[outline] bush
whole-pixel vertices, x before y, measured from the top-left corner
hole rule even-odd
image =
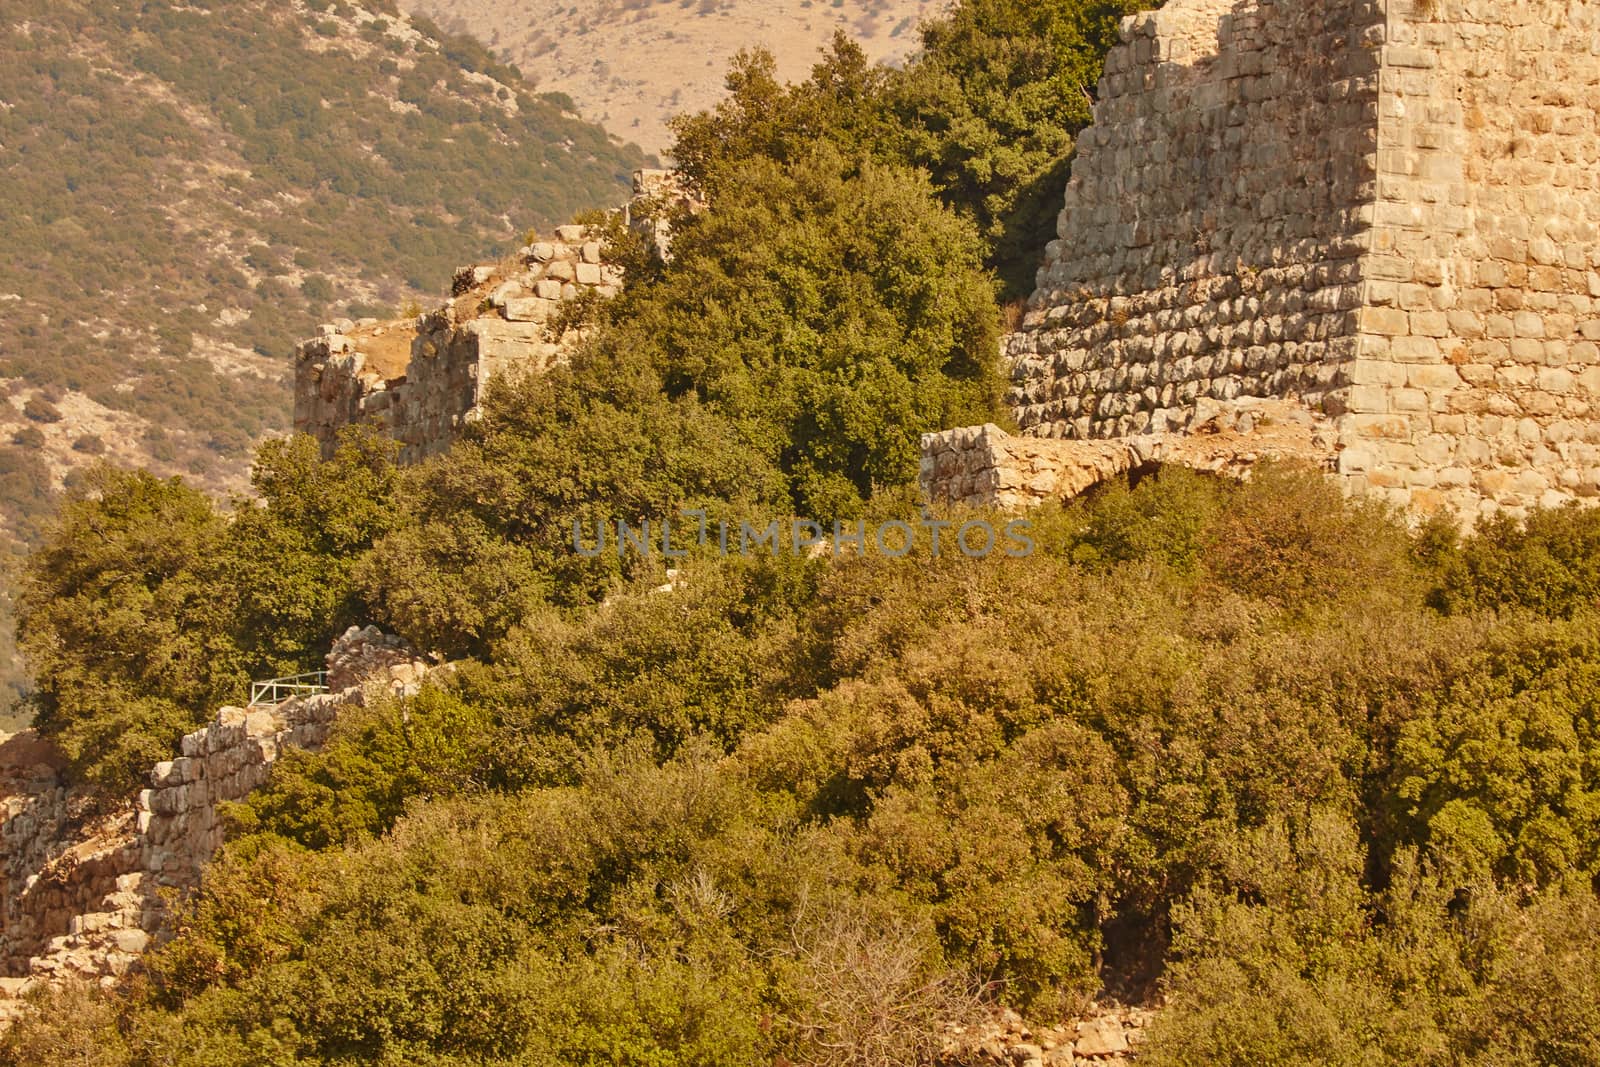
[[[54,404],[40,396],[33,396],[24,404],[23,413],[26,418],[35,422],[47,424],[61,422],[64,416]]]
[[[117,792],[138,788],[153,761],[165,758],[179,736],[208,717],[217,703],[241,690],[246,679],[228,631],[225,603],[216,599],[212,575],[226,535],[226,524],[204,496],[175,482],[101,467],[91,475],[83,494],[65,504],[61,518],[27,562],[19,605],[19,642],[35,673],[35,727],[62,746],[80,775]]]
[[[27,426],[16,431],[12,436],[11,443],[21,448],[36,449],[43,448],[46,442],[45,436],[37,427]]]
[[[1600,596],[1600,514],[1575,502],[1559,509],[1538,509],[1522,521],[1503,514],[1493,516],[1480,523],[1475,535],[1458,546],[1452,540],[1435,550],[1432,560],[1440,572],[1435,601],[1443,610],[1462,613],[1491,608],[1523,609],[1547,616],[1566,617],[1592,607]]]

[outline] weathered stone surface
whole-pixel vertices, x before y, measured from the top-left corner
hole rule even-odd
[[[1167,464],[1238,477],[1265,458],[1293,459],[1333,470],[1336,462],[1335,433],[1331,420],[1314,415],[1296,402],[1244,397],[1234,402],[1197,404],[1199,417],[1186,433],[1153,434],[1103,440],[1066,440],[1010,435],[996,426],[970,427],[923,436],[921,486],[926,499],[1015,510],[1078,495],[1103,482]]]
[[[268,779],[272,763],[285,748],[317,749],[343,706],[364,701],[371,692],[414,693],[432,667],[403,642],[370,628],[349,630],[332,646],[327,663],[332,692],[265,707],[220,709],[212,723],[182,739],[183,756],[156,765],[133,810],[92,817],[87,800],[67,787],[60,756],[28,731],[0,742],[0,975],[0,1026],[19,1010],[15,1000],[33,981],[110,980],[125,973],[151,941],[165,935],[168,909],[164,888],[192,889],[223,837],[218,805],[242,799]]]
[[[1600,376],[1592,375],[1600,313],[1600,189],[1596,86],[1600,84],[1600,7],[1554,0],[1514,6],[1462,0],[1320,0],[1295,4],[1257,0],[1171,0],[1161,11],[1124,20],[1121,44],[1108,56],[1091,127],[1080,136],[1063,212],[1019,329],[1008,341],[1016,419],[1029,437],[1123,440],[1187,430],[1203,402],[1262,396],[1295,400],[1336,420],[1339,480],[1347,490],[1393,501],[1419,515],[1446,508],[1467,524],[1484,514],[1600,496],[1587,472],[1600,465]]]
[[[1002,1067],[1071,1067],[1075,1064],[1108,1067],[1137,1062],[1138,1050],[1155,1013],[1147,1008],[1091,1003],[1079,1016],[1050,1023],[1025,1021],[1013,1011],[1001,1010],[985,1021],[946,1025],[942,1053],[936,1062],[942,1067],[973,1067],[980,1064]]]
[[[400,444],[400,462],[413,463],[446,449],[476,412],[486,383],[504,372],[542,371],[565,359],[585,332],[560,326],[560,306],[590,291],[613,298],[623,281],[622,268],[605,260],[606,249],[583,225],[559,226],[555,240],[533,242],[522,249],[514,267],[465,266],[454,275],[451,301],[413,321],[356,325],[346,320],[325,326],[319,335],[301,343],[296,350],[295,429],[315,436],[330,455],[342,426],[363,422],[379,426]],[[624,210],[624,218],[666,251],[671,235],[655,213],[663,204],[674,206],[678,183],[654,172],[635,176],[636,200]]]

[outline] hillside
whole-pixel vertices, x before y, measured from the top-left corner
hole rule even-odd
[[[509,243],[520,233],[620,199],[643,156],[543,96],[472,41],[448,36],[384,3],[149,2],[15,0],[0,32],[0,304],[8,322],[0,352],[0,556],[34,537],[55,493],[70,476],[101,458],[184,476],[216,494],[243,490],[252,446],[290,424],[289,358],[294,341],[330,317],[392,316],[414,301],[428,302],[458,264]],[[9,631],[9,608],[0,600],[0,630]]]
[[[949,9],[948,0],[816,0],[528,0],[404,0],[408,9],[429,14],[449,28],[471,33],[523,69],[544,90],[568,94],[584,116],[653,151],[665,151],[671,140],[665,124],[672,115],[711,107],[723,94],[723,77],[730,57],[741,48],[760,46],[773,51],[783,79],[802,78],[835,30],[845,30],[873,60],[897,60],[916,48],[918,24]]]
[[[566,359],[479,348],[451,447],[400,465],[388,432],[347,425],[329,450],[308,434],[256,450],[255,496],[229,507],[178,479],[98,467],[22,569],[18,640],[38,672],[31,730],[0,743],[0,1067],[1600,1067],[1600,507],[1509,509],[1483,515],[1399,511],[1388,494],[1349,495],[1328,463],[1270,460],[1266,443],[1245,480],[1216,476],[1238,437],[1299,434],[1320,461],[1332,447],[1301,397],[1193,385],[1297,358],[1276,321],[1320,305],[1240,262],[1209,301],[1121,315],[1135,295],[1182,280],[1196,302],[1228,230],[1203,216],[1172,215],[1166,174],[1223,182],[1249,215],[1259,250],[1299,227],[1311,200],[1283,186],[1281,139],[1317,148],[1325,173],[1348,141],[1308,136],[1329,110],[1376,123],[1348,80],[1283,93],[1334,36],[1369,88],[1517,52],[1529,77],[1520,100],[1578,100],[1595,81],[1538,51],[1552,22],[1507,12],[1496,37],[1468,33],[1472,62],[1435,46],[1493,6],[1195,1],[1143,18],[1113,47],[1126,6],[1139,0],[962,0],[902,69],[875,68],[842,40],[806,82],[780,85],[767,56],[734,66],[729,100],[681,124],[680,175],[703,199],[640,207],[649,231],[600,214],[523,254],[463,275],[442,327],[475,321],[555,323]],[[1020,271],[1080,240],[1111,261],[1121,288],[1024,309],[1021,330],[1043,321],[1097,329],[1077,347],[1039,345],[1040,363],[1093,378],[1087,414],[1123,417],[1125,387],[1182,407],[1189,459],[1153,435],[1064,442],[1127,450],[1066,485],[1044,452],[1013,450],[1017,395],[998,341]],[[1571,316],[1590,280],[1529,271],[1460,301],[1525,302],[1527,331]],[[1145,258],[1154,219],[1206,227],[1166,260]],[[1148,318],[1182,339],[1144,345],[1145,362],[1101,361]],[[383,376],[383,401],[343,411],[390,412],[439,370]],[[326,335],[328,355],[378,337],[369,354],[388,372],[388,329]],[[1191,57],[1202,82],[1162,68],[1220,25],[1218,56]],[[1344,318],[1394,327],[1414,287]],[[1341,239],[1302,279],[1320,286],[1354,263]],[[1384,269],[1419,278],[1435,248],[1397,246]],[[1258,188],[1220,163],[1229,144],[1267,169]],[[1591,231],[1540,257],[1598,263]],[[1562,46],[1583,64],[1597,23],[1572,20]],[[957,504],[936,489],[947,472],[971,487]],[[1119,93],[1159,90],[1149,109],[1122,108]],[[1082,86],[1104,85],[1092,130]],[[1091,175],[1106,207],[1079,214]]]
[[[0,230],[0,304],[13,326],[0,341],[0,433],[9,446],[0,457],[6,525],[11,533],[27,533],[41,492],[96,456],[184,473],[213,489],[239,489],[249,449],[262,435],[288,425],[287,359],[294,340],[330,316],[389,315],[412,298],[435,291],[457,263],[504,244],[522,231],[616,199],[642,156],[543,97],[473,42],[445,36],[383,4],[229,2],[123,4],[108,0],[18,0],[0,31]]]

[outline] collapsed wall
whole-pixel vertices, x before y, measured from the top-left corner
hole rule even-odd
[[[507,371],[542,371],[562,359],[581,338],[581,330],[566,328],[561,311],[589,293],[604,299],[615,295],[621,283],[621,269],[603,262],[602,246],[583,226],[562,226],[551,239],[526,245],[511,263],[466,268],[456,276],[452,300],[412,322],[343,321],[323,327],[321,335],[301,343],[296,350],[295,430],[315,437],[330,454],[342,427],[362,422],[378,426],[400,444],[400,461],[412,464],[446,449],[479,405],[488,382]]]
[[[1082,133],[1058,229],[1019,329],[1008,341],[1014,416],[1024,436],[1073,441],[1161,437],[1192,432],[1203,405],[1255,397],[1290,400],[1333,422],[1332,471],[1348,491],[1383,498],[1419,516],[1445,510],[1469,524],[1483,515],[1600,496],[1600,10],[1585,0],[1540,0],[1519,6],[1470,0],[1173,0],[1159,12],[1125,19],[1121,44],[1109,54],[1091,127]],[[968,498],[971,492],[939,474],[983,465],[925,454],[924,486],[931,497]]]
[[[572,320],[579,301],[612,299],[623,285],[623,269],[611,260],[595,226],[559,226],[550,238],[532,241],[508,261],[462,268],[453,279],[451,300],[414,320],[339,322],[323,326],[320,335],[302,342],[296,350],[294,430],[314,436],[329,456],[343,427],[363,423],[377,426],[398,443],[401,463],[415,463],[445,450],[475,416],[490,381],[507,373],[542,372],[567,358],[586,332]],[[675,174],[648,169],[634,175],[634,198],[622,211],[622,222],[642,236],[660,257],[670,254],[670,216],[674,210],[693,208]]]
[[[273,762],[288,748],[319,749],[342,709],[364,702],[372,692],[414,693],[431,667],[400,641],[371,628],[350,630],[337,641],[328,655],[329,691],[268,706],[224,707],[210,724],[182,738],[180,756],[153,768],[151,782],[131,807],[106,813],[69,784],[63,759],[29,730],[0,742],[0,844],[0,1022],[20,1011],[19,996],[38,982],[70,978],[110,982],[123,974],[152,941],[166,934],[171,900],[199,884],[201,872],[223,842],[222,804],[244,799],[268,779]]]

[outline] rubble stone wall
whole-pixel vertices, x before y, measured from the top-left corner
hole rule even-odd
[[[378,426],[400,444],[400,462],[413,463],[446,450],[476,410],[491,379],[510,371],[542,371],[565,358],[583,331],[564,327],[562,309],[586,294],[608,299],[621,285],[621,269],[604,262],[601,245],[582,226],[564,226],[552,239],[525,246],[511,263],[465,268],[456,276],[452,301],[410,323],[342,322],[323,327],[322,334],[299,344],[296,351],[295,430],[313,435],[330,454],[342,427],[360,422]]]
[[[1199,401],[1186,433],[1136,435],[1111,439],[1055,439],[1013,435],[992,424],[925,435],[922,440],[921,489],[927,501],[1019,511],[1046,502],[1073,498],[1102,483],[1171,465],[1237,478],[1244,477],[1263,459],[1288,459],[1310,463],[1330,472],[1336,468],[1335,430],[1331,421],[1292,401],[1255,397],[1222,402]]]
[[[326,456],[333,451],[340,428],[357,423],[374,424],[400,444],[399,461],[411,464],[446,450],[477,412],[489,381],[509,373],[539,373],[566,359],[585,331],[569,322],[575,301],[613,298],[623,283],[623,270],[608,258],[593,228],[570,224],[558,228],[549,239],[532,241],[507,262],[461,268],[453,280],[451,301],[413,321],[344,320],[324,326],[320,335],[297,345],[294,427],[318,439]],[[668,220],[675,211],[698,209],[674,173],[647,169],[634,176],[634,198],[622,211],[622,221],[645,238],[662,258],[670,254],[671,232]]]
[[[1600,497],[1600,10],[1589,0],[1313,0],[1173,0],[1160,12],[1125,19],[1122,43],[1109,55],[1092,126],[1081,136],[1059,228],[1018,332],[1009,340],[1016,422],[1028,437],[1126,441],[1191,430],[1202,404],[1251,397],[1291,399],[1337,421],[1335,472],[1348,492],[1382,497],[1422,517],[1445,509],[1467,526],[1488,514]]]

